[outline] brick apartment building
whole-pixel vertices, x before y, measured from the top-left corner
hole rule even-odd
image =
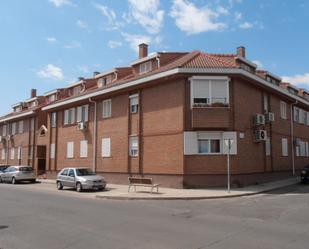
[[[178,187],[224,186],[226,181],[226,172],[227,150],[224,144],[224,139],[233,139],[231,155],[232,183],[237,186],[257,183],[290,176],[309,163],[309,93],[290,84],[281,82],[280,78],[267,71],[257,70],[256,65],[246,58],[244,47],[239,47],[236,54],[210,54],[197,51],[186,53],[171,53],[167,52],[148,55],[148,48],[146,44],[140,44],[139,59],[133,62],[127,67],[116,68],[104,73],[95,72],[92,79],[81,79],[65,88],[49,92],[42,97],[36,97],[39,104],[34,107],[28,102],[13,106],[14,112],[0,119],[0,133],[2,137],[0,148],[2,155],[0,163],[29,164],[33,165],[39,173],[45,172],[49,177],[53,177],[63,168],[69,166],[87,166],[104,175],[110,183],[126,183],[129,175],[150,176],[165,186]],[[24,133],[16,132],[17,122],[24,122]]]

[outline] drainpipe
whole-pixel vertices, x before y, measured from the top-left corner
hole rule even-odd
[[[96,172],[96,158],[97,142],[97,102],[92,100],[93,99],[89,98],[89,102],[94,104],[94,115],[93,136],[93,167],[93,171]]]
[[[294,150],[294,121],[293,110],[293,106],[297,104],[298,103],[297,99],[295,102],[291,104],[290,112],[291,126],[290,124],[291,130],[291,147],[292,163],[292,174],[294,177],[295,173],[295,162],[294,153],[295,155]]]
[[[160,57],[159,54],[156,58],[156,59],[158,63],[158,68],[160,68]]]

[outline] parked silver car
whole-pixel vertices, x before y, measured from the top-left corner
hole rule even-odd
[[[63,187],[69,187],[76,188],[77,191],[80,192],[83,190],[87,190],[92,189],[101,190],[105,189],[106,185],[106,182],[103,177],[98,175],[88,168],[65,168],[58,174],[56,184],[57,182],[57,189],[62,191]]]
[[[16,184],[17,182],[24,181],[30,181],[34,183],[36,180],[36,175],[32,167],[28,166],[9,166],[0,176],[0,182],[9,182],[13,184]]]

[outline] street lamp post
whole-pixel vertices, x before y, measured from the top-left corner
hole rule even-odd
[[[230,153],[232,145],[234,141],[233,139],[226,139],[224,140],[225,144],[225,145],[227,149],[227,188],[229,194],[230,192],[230,174],[231,176],[230,171]]]

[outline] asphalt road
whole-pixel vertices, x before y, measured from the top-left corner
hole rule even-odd
[[[309,186],[296,185],[286,189],[256,196],[217,200],[189,201],[118,201],[100,200],[87,197],[90,193],[76,194],[70,191],[57,192],[52,185],[52,190],[42,184],[14,186],[0,183],[0,249],[80,249],[122,249],[126,248],[143,249],[153,248],[158,249],[203,249],[207,248],[216,249],[269,249],[278,248],[304,249],[309,248]]]

